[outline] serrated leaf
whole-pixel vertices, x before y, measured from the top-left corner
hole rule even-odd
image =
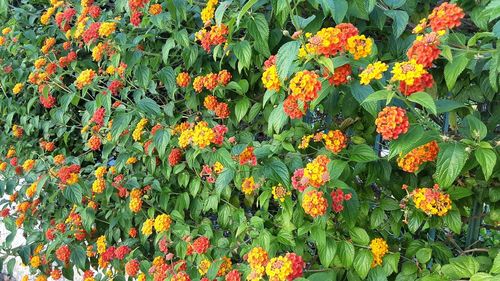
[[[235,113],[237,121],[240,122],[246,114],[251,104],[249,99],[245,97],[242,98],[236,102],[235,109]]]
[[[300,41],[290,41],[281,46],[276,55],[277,59],[276,66],[277,64],[278,74],[281,80],[285,80],[288,76],[293,62],[297,57],[300,46]]]
[[[454,142],[455,143],[445,143],[440,146],[440,150],[437,158],[436,171],[436,181],[440,186],[444,188],[449,187],[460,173],[467,160],[468,156],[465,150],[465,146],[463,144]]]
[[[495,151],[492,149],[482,148],[478,148],[474,153],[476,159],[480,165],[484,175],[485,179],[488,180],[492,174],[497,162],[497,157]]]
[[[433,99],[430,95],[424,92],[419,92],[411,94],[408,98],[408,100],[419,104],[435,115],[437,114],[437,109]]]
[[[453,58],[453,61],[449,62],[445,65],[444,71],[444,75],[447,87],[450,91],[453,88],[459,75],[464,71],[469,61],[465,54],[459,54]]]
[[[360,249],[356,255],[353,264],[353,266],[355,270],[362,279],[364,279],[367,275],[370,269],[370,267],[373,261],[373,257],[370,251],[366,249]]]

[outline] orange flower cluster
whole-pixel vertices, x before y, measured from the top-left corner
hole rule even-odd
[[[219,102],[215,96],[209,95],[205,97],[204,102],[204,106],[209,110],[214,112],[216,116],[222,119],[225,119],[229,117],[230,113],[229,108],[227,103],[223,102]]]
[[[254,153],[254,147],[250,146],[249,146],[245,148],[242,153],[238,156],[240,165],[243,165],[248,164],[252,166],[256,166],[257,164],[257,159]]]
[[[409,127],[408,117],[406,116],[406,112],[404,109],[394,106],[388,106],[383,109],[378,115],[377,119],[374,121],[377,127],[376,131],[381,134],[384,140],[390,140],[397,139],[399,135],[407,132]]]
[[[327,166],[331,160],[327,156],[323,155],[318,155],[312,162],[308,163],[304,169],[304,173],[303,177],[306,179],[308,184],[313,187],[318,188],[320,187],[328,181],[329,181],[329,176]]]
[[[219,25],[214,25],[207,28],[202,29],[195,34],[196,39],[199,40],[203,48],[206,52],[210,52],[212,46],[220,45],[226,42],[226,37],[229,31],[228,27],[224,23]]]
[[[89,139],[87,143],[87,146],[91,149],[89,150],[95,151],[99,150],[101,146],[101,140],[99,136],[97,135],[92,135]]]
[[[324,68],[323,75],[323,77],[327,79],[328,80],[330,85],[341,86],[339,85],[347,84],[349,81],[352,73],[352,69],[350,64],[346,64],[334,69],[334,73],[332,74],[329,73],[328,69]]]
[[[423,35],[417,36],[416,40],[413,42],[412,46],[408,49],[407,54],[408,59],[415,59],[417,63],[422,65],[427,68],[431,67],[434,60],[438,58],[441,52],[439,48],[440,42],[440,36],[437,32],[433,32]]]
[[[299,51],[299,58],[305,58],[308,54],[315,55],[323,55],[328,57],[333,56],[340,52],[345,52],[348,40],[350,38],[358,35],[359,31],[355,26],[349,23],[341,23],[334,27],[324,28],[319,31],[313,36],[309,33],[305,35],[308,37],[308,43],[303,47]]]
[[[440,6],[434,8],[430,15],[426,18],[422,19],[420,23],[414,29],[414,33],[419,33],[425,30],[429,25],[433,31],[445,31],[461,25],[461,21],[465,15],[462,9],[455,4],[451,4],[447,2],[443,2]]]
[[[284,105],[284,109],[285,113],[293,119],[300,118],[303,116],[305,111],[308,107],[307,103],[317,98],[318,94],[322,87],[318,74],[312,71],[304,70],[303,71],[297,72],[291,80],[289,85],[290,91],[290,95],[286,99]],[[302,103],[302,109],[300,106]]]
[[[194,78],[193,85],[194,90],[198,93],[202,92],[204,88],[212,92],[217,86],[226,86],[231,80],[232,76],[230,72],[226,70],[222,70],[217,73],[210,73],[206,75],[201,75]]]
[[[315,134],[307,135],[303,136],[301,142],[298,146],[299,149],[303,149],[308,148],[311,140],[315,142],[319,142],[323,140],[326,148],[333,153],[337,154],[347,147],[347,136],[339,130],[332,130],[327,133],[319,132]]]
[[[64,166],[59,169],[57,176],[62,184],[71,185],[72,185],[78,182],[79,178],[80,166],[75,164],[73,164],[69,166]]]
[[[142,206],[142,201],[141,197],[142,195],[142,191],[139,189],[133,189],[130,193],[130,199],[129,206],[130,210],[134,213],[138,213],[141,210]]]
[[[19,126],[14,124],[12,127],[12,135],[16,138],[21,138],[23,135],[24,131],[23,127]]]
[[[302,202],[302,205],[301,205],[304,210],[306,214],[308,214],[314,218],[326,214],[327,207],[328,205],[327,201],[323,196],[323,192],[315,190],[310,190],[304,194]]]
[[[191,80],[191,79],[188,73],[186,72],[181,72],[177,75],[176,80],[176,82],[179,87],[184,88],[188,87]]]
[[[449,195],[444,193],[439,190],[439,187],[436,183],[433,188],[418,188],[412,191],[410,195],[416,207],[421,210],[425,213],[430,216],[436,215],[439,216],[445,216],[452,207],[452,203],[449,197]]]
[[[433,141],[418,147],[414,149],[407,154],[403,156],[400,154],[397,161],[399,167],[405,171],[411,173],[416,172],[422,164],[426,162],[430,162],[434,161],[437,157],[439,151],[439,147],[436,141]]]

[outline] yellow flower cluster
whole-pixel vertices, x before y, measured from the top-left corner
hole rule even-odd
[[[94,70],[88,69],[83,71],[82,71],[77,78],[75,82],[77,88],[80,89],[81,89],[91,84],[95,76],[95,74]]]
[[[288,277],[293,271],[292,266],[292,262],[287,258],[283,256],[277,256],[279,257],[275,257],[270,260],[266,267],[266,273],[269,277],[269,281],[286,281]]]
[[[452,202],[448,194],[445,194],[439,191],[439,187],[435,184],[434,188],[417,188],[410,194],[416,207],[426,213],[427,215],[432,216],[432,215],[443,216],[447,214],[452,207]]]
[[[98,167],[95,172],[96,180],[95,179],[92,185],[92,191],[97,194],[99,194],[103,192],[105,190],[106,186],[106,182],[104,178],[104,177],[106,174],[106,168],[102,166],[100,167]]]
[[[100,26],[98,31],[100,36],[103,37],[107,37],[114,33],[116,29],[116,23],[114,22],[103,22]]]
[[[27,161],[26,159],[22,166],[25,173],[31,171],[33,168],[35,164],[35,160],[31,159],[27,159]]]
[[[370,247],[373,257],[373,261],[371,265],[372,269],[373,268],[379,265],[382,265],[382,259],[388,252],[388,245],[384,239],[380,238],[376,238],[370,241]]]
[[[201,11],[201,18],[204,24],[211,21],[214,17],[215,11],[215,9],[219,1],[217,0],[208,0],[207,3],[206,7]]]
[[[140,211],[142,206],[142,200],[141,198],[142,194],[141,190],[136,188],[137,189],[133,189],[130,194],[130,198],[129,207],[132,212],[136,213]]]
[[[279,79],[276,65],[272,65],[263,72],[262,78],[262,82],[264,86],[267,90],[279,92],[281,84]]]
[[[250,178],[245,178],[242,183],[241,190],[245,195],[249,195],[253,193],[253,192],[257,187],[257,185],[256,185],[253,177],[248,177]]]
[[[41,261],[40,256],[36,255],[31,258],[30,263],[31,267],[36,268],[40,266],[41,265]]]
[[[200,263],[198,267],[198,271],[202,277],[203,276],[206,274],[207,274],[209,267],[210,269],[211,263],[208,259],[203,259]]]
[[[129,157],[126,162],[127,165],[131,165],[136,163],[138,160],[136,157]]]
[[[220,174],[223,170],[224,168],[223,164],[218,161],[216,161],[213,166],[213,169],[216,174]]]
[[[148,119],[144,118],[142,118],[138,123],[135,128],[132,134],[133,140],[135,141],[139,141],[141,140],[141,136],[144,128],[147,123],[148,123]]]
[[[26,192],[26,196],[29,198],[33,197],[37,189],[38,183],[40,181],[36,181],[34,182],[27,188]]]
[[[382,78],[382,75],[388,68],[387,64],[377,61],[377,62],[370,64],[359,74],[360,80],[360,84],[365,85],[367,85],[374,79],[378,80]]]
[[[308,179],[308,183],[312,186],[318,188],[322,185],[329,180],[327,168],[327,164],[331,161],[327,157],[323,155],[318,155],[312,162],[308,163],[304,169],[304,177]]]
[[[346,46],[347,51],[353,55],[355,60],[366,57],[370,55],[372,51],[372,44],[373,44],[371,39],[367,38],[363,35],[357,35],[350,37],[347,41],[347,48]]]
[[[194,126],[194,128],[188,128],[182,131],[179,137],[179,147],[183,148],[187,147],[191,143],[192,143],[202,149],[210,145],[210,143],[214,141],[216,135],[211,128],[208,127],[208,123],[204,121],[201,121]]]
[[[159,233],[168,231],[170,228],[170,226],[172,221],[169,215],[165,214],[161,214],[156,217],[154,223],[154,227],[156,232]]]
[[[264,276],[266,266],[269,260],[268,253],[261,247],[254,247],[248,252],[247,257],[247,261],[251,269],[251,273],[248,275],[247,280],[250,281],[258,281],[262,280],[263,274]]]
[[[13,92],[14,95],[16,95],[21,92],[21,91],[23,88],[24,84],[22,83],[17,83],[13,88],[12,92]]]
[[[103,235],[101,235],[97,240],[97,252],[100,254],[104,253],[106,250],[106,237]]]
[[[6,27],[2,29],[2,34],[5,35],[6,35],[12,31],[12,29],[10,27]]]
[[[148,236],[152,234],[153,227],[155,223],[154,224],[154,220],[150,219],[147,219],[143,224],[141,231],[143,235]]]
[[[44,58],[38,58],[34,63],[34,67],[37,69],[39,69],[46,65],[46,59]]]
[[[410,61],[400,62],[396,63],[391,72],[393,76],[390,81],[404,81],[408,86],[412,86],[414,84],[415,80],[419,78],[423,75],[427,73],[423,65],[417,63],[415,59],[408,60]]]

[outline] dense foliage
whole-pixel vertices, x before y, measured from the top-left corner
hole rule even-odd
[[[17,255],[30,267],[31,278],[43,280],[60,278],[94,280],[312,280],[493,280],[500,277],[499,233],[500,205],[498,150],[500,43],[500,0],[441,2],[426,0],[247,0],[234,1],[138,0],[106,0],[56,1],[0,0],[0,92],[0,218],[11,234],[0,245],[0,258],[5,270],[12,271]],[[11,245],[18,229],[23,229],[27,242],[17,248]]]

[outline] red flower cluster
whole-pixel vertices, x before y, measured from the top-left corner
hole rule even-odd
[[[126,263],[125,268],[126,273],[130,276],[135,277],[139,271],[140,264],[139,263],[136,259],[132,259]]]
[[[250,164],[252,166],[256,166],[257,164],[257,159],[254,153],[254,147],[250,146],[248,148],[247,146],[239,156],[239,161],[240,165]]]
[[[301,192],[303,192],[307,187],[307,183],[302,180],[304,175],[304,168],[300,169],[295,170],[295,171],[291,178],[293,188]]]
[[[60,30],[64,32],[66,32],[71,29],[71,27],[70,23],[71,23],[73,18],[76,14],[76,10],[72,8],[67,8],[61,13],[57,13],[55,17],[56,23]]]
[[[404,109],[398,107],[392,106],[388,106],[383,109],[378,115],[377,119],[374,121],[377,127],[376,131],[381,134],[384,140],[390,140],[397,139],[400,134],[404,134],[408,131],[409,125],[408,118]]]
[[[129,0],[128,2],[131,13],[131,22],[135,27],[139,26],[142,20],[142,13],[138,10],[143,8],[147,3],[149,3],[149,0]]]
[[[99,22],[93,22],[95,23],[91,23],[87,30],[84,31],[82,35],[83,40],[85,44],[89,45],[94,40],[98,39],[99,37],[99,29],[101,25],[101,23]]]
[[[213,143],[217,145],[222,145],[223,143],[224,137],[228,130],[227,126],[219,124],[212,128],[212,130],[215,134],[215,136],[212,142]]]
[[[93,122],[100,126],[103,126],[104,124],[104,117],[106,112],[105,108],[101,107],[94,112],[94,113],[91,119],[91,122]]]
[[[80,166],[76,164],[73,164],[69,166],[62,166],[58,172],[57,176],[60,180],[62,184],[73,184],[77,182],[78,180],[78,175],[80,171]]]
[[[210,242],[208,238],[204,236],[201,236],[193,241],[192,245],[191,245],[193,250],[197,253],[199,254],[203,254],[207,252],[207,251],[210,246]]]
[[[226,37],[228,34],[228,28],[224,23],[219,25],[214,25],[203,29],[197,32],[195,36],[197,40],[199,40],[203,48],[206,52],[210,52],[212,46],[220,45],[226,42]]]
[[[174,166],[178,164],[181,161],[182,157],[182,150],[178,148],[173,148],[170,153],[168,157],[169,165],[173,167]]]
[[[128,246],[122,245],[115,249],[114,254],[115,257],[120,260],[123,260],[128,253],[130,252],[130,248]]]
[[[303,270],[305,266],[306,265],[301,256],[294,253],[288,253],[284,256],[291,261],[292,265],[292,272],[287,278],[288,281],[291,281],[295,279],[303,276]]]
[[[345,64],[335,69],[333,75],[329,73],[328,69],[325,68],[323,72],[323,77],[328,79],[330,85],[340,86],[340,85],[348,83],[351,75],[352,73],[352,69],[350,65],[349,64]]]
[[[350,200],[352,196],[350,193],[346,194],[344,194],[343,190],[339,188],[337,189],[332,191],[330,195],[331,195],[332,201],[332,210],[337,213],[339,213],[344,209],[343,202],[346,201]]]
[[[65,264],[69,262],[70,258],[71,252],[68,246],[69,245],[63,245],[57,249],[55,253],[57,258]]]
[[[420,77],[415,79],[413,85],[408,85],[403,81],[400,82],[399,90],[404,94],[404,95],[409,96],[414,93],[423,91],[428,88],[430,88],[433,86],[434,82],[433,76],[429,73],[425,73]]]
[[[432,66],[433,61],[438,58],[441,51],[438,47],[440,43],[439,35],[435,32],[431,32],[422,36],[417,37],[412,46],[408,49],[407,53],[408,59],[416,59],[417,62],[427,68]]]

